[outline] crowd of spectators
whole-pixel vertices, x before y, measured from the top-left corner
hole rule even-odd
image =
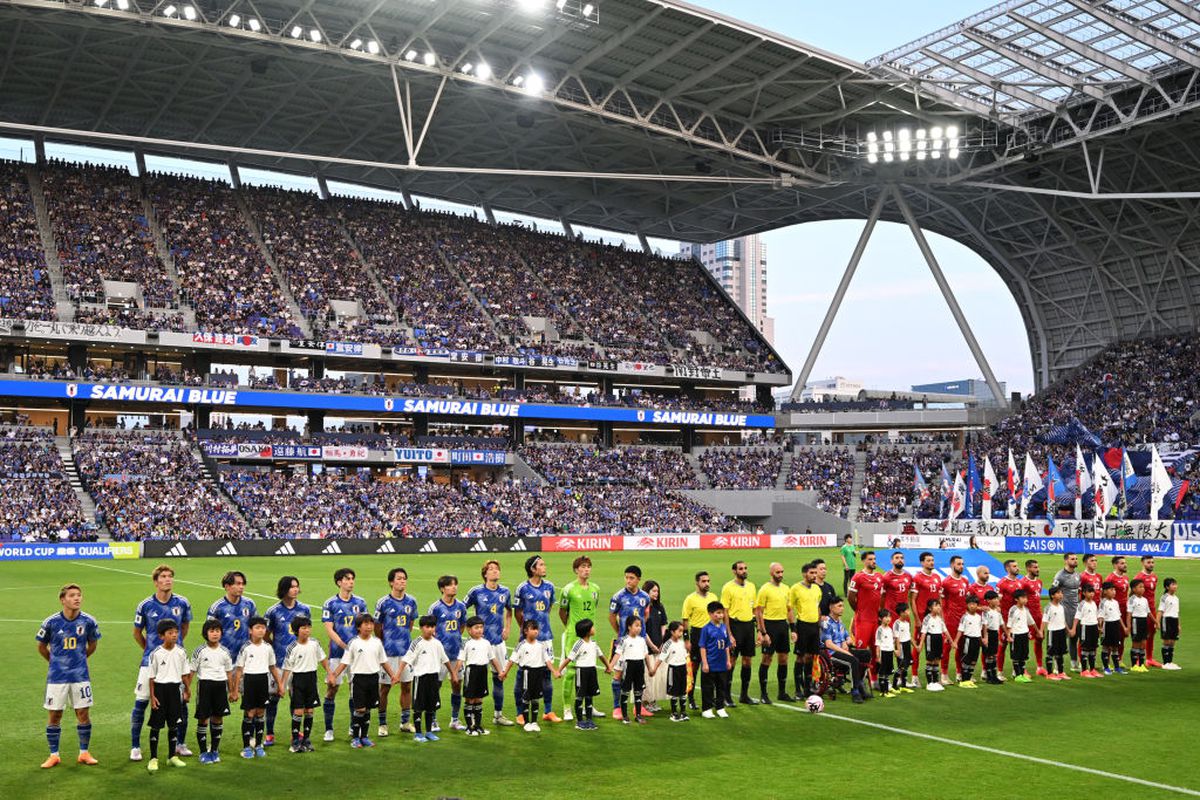
[[[37,220],[35,207],[22,164],[0,161],[0,316],[36,320],[52,320],[56,318],[56,305]]]
[[[848,517],[852,496],[855,471],[853,454],[846,448],[819,447],[797,450],[793,453],[788,482],[794,490],[815,491],[817,495],[817,508],[843,518]]]
[[[25,542],[48,541],[79,541],[96,539],[95,532],[85,526],[80,502],[69,482],[50,429],[44,428],[6,426],[0,429],[0,540]]]
[[[184,332],[188,328],[183,313],[177,311],[148,309],[135,306],[122,306],[118,305],[98,306],[80,306],[75,312],[74,321],[79,323],[116,326],[137,330],[151,330]]]
[[[858,517],[860,521],[892,521],[912,511],[914,502],[921,503],[917,511],[919,516],[936,516],[941,496],[940,478],[942,461],[951,456],[950,452],[937,449],[898,449],[885,447],[867,455],[866,472]],[[914,467],[919,467],[930,490],[930,497],[923,501],[914,493],[915,474]]]
[[[265,538],[365,538],[383,536],[385,531],[384,523],[361,502],[360,495],[366,485],[366,479],[355,475],[348,476],[329,472],[314,474],[280,472],[263,469],[230,469],[221,473],[224,488],[243,511],[246,517],[258,530],[256,535]]]
[[[396,322],[389,306],[336,222],[335,211],[314,194],[268,187],[255,187],[244,191],[244,196],[259,226],[264,242],[271,252],[303,314],[312,321],[316,330],[323,330],[335,321],[335,314],[329,300],[359,301],[368,323],[390,325]],[[343,326],[338,338],[349,339],[355,334]]]
[[[97,503],[97,520],[107,526],[114,540],[135,540],[173,538],[199,539],[246,538],[252,534],[221,493],[205,476],[198,455],[177,433],[166,431],[125,431],[92,429],[74,437],[73,444],[75,461],[85,488]]]
[[[775,488],[782,465],[784,451],[777,447],[740,447],[726,448],[708,447],[699,457],[700,465],[713,488],[751,490]]]
[[[128,381],[132,378],[126,369],[113,363],[105,363],[90,359],[81,370],[74,368],[64,359],[44,359],[31,357],[25,360],[24,373],[29,378],[97,381],[121,383]]]
[[[261,250],[243,218],[232,190],[225,183],[157,174],[149,178],[150,193],[157,217],[171,253],[187,300],[194,309],[198,326],[204,331],[297,338],[302,336]]]
[[[140,285],[145,307],[174,308],[178,306],[178,293],[156,252],[153,237],[141,203],[140,191],[131,175],[123,169],[91,165],[52,163],[41,168],[42,183],[67,293],[74,301],[101,302],[105,299],[104,280],[131,282]]]
[[[622,485],[664,489],[687,488],[700,488],[701,484],[690,463],[679,449],[656,447],[617,447],[605,449],[587,445],[563,445],[537,443],[524,445],[519,451],[525,461],[552,484],[561,487],[596,485]]]

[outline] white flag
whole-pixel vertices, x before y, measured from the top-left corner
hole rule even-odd
[[[1156,445],[1152,445],[1150,516],[1151,521],[1158,521],[1158,513],[1163,504],[1172,485],[1172,481],[1158,452]]]
[[[1076,519],[1082,520],[1082,498],[1093,485],[1092,476],[1081,451],[1080,444],[1076,443],[1076,456],[1075,515]]]
[[[1094,457],[1093,470],[1094,509],[1096,522],[1102,522],[1113,506],[1117,497],[1117,490],[1108,471],[1099,455]]]
[[[964,479],[961,471],[957,471],[955,478],[948,516],[951,521],[955,520],[965,510],[966,496],[966,489]]]
[[[997,476],[990,462],[990,459],[985,455],[983,482],[982,507],[982,516],[984,520],[991,520],[993,498],[997,490],[998,486]]]
[[[1031,455],[1027,453],[1025,461],[1022,485],[1021,507],[1020,512],[1022,519],[1027,519],[1028,507],[1033,495],[1044,487],[1041,476],[1034,464]]]

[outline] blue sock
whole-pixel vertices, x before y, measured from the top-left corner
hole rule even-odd
[[[334,725],[335,705],[335,700],[330,698],[326,698],[323,703],[323,707],[325,730],[332,730]]]
[[[611,682],[611,686],[613,697],[613,706],[614,710],[620,708],[621,683],[618,679]]]
[[[451,695],[451,703],[452,719],[457,720],[459,719],[462,700],[462,695],[453,693]]]
[[[553,681],[548,670],[547,670],[543,685],[544,713],[553,713]]]
[[[86,751],[89,749],[92,727],[90,723],[86,723],[77,725],[77,731],[79,739],[80,751]]]
[[[385,709],[381,706],[378,711],[378,724],[381,726],[387,726],[387,713]]]
[[[492,680],[492,692],[494,700],[495,712],[501,713],[504,706],[504,699],[503,682],[499,679],[497,675],[493,673]]]
[[[516,675],[516,679],[514,682],[513,695],[515,705],[518,715],[525,715],[525,710],[523,703],[523,694],[521,689],[523,677],[523,669],[518,668]]]
[[[402,708],[401,713],[401,724],[403,725],[409,723],[411,716],[411,710],[407,708]]]
[[[136,748],[140,748],[140,735],[144,725],[146,709],[149,705],[149,699],[145,700],[136,700],[131,713],[131,747]]]
[[[50,752],[53,755],[58,754],[60,741],[61,727],[57,725],[48,725],[45,730]]]

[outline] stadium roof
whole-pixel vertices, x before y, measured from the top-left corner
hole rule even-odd
[[[1200,0],[1011,0],[864,65],[674,0],[303,0],[7,0],[0,10],[0,125],[53,138],[119,142],[145,149],[297,171],[649,236],[706,241],[818,219],[866,217],[880,191],[894,185],[922,225],[970,245],[1000,272],[1020,306],[1040,387],[1117,337],[1197,327],[1193,298],[1200,293],[1200,246],[1190,233],[1200,170],[1194,108],[1200,98]],[[869,134],[960,129],[960,157],[871,164]]]

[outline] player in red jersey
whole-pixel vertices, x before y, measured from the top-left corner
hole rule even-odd
[[[1027,606],[1039,631],[1042,625],[1042,610],[1041,595],[1043,588],[1043,583],[1040,577],[1040,566],[1037,560],[1031,558],[1025,562],[1026,575],[1021,580],[1021,588],[1025,590],[1027,595]],[[1034,641],[1035,655],[1037,667],[1036,674],[1043,677],[1048,674],[1044,666],[1043,638],[1037,637]]]
[[[863,570],[854,575],[849,586],[848,598],[854,611],[853,626],[853,634],[856,648],[874,651],[875,633],[878,626],[878,613],[883,601],[884,580],[882,574],[876,570],[876,558],[873,550],[862,553]],[[874,676],[874,662],[872,662],[872,676]]]
[[[994,590],[994,587],[989,584],[990,576],[990,571],[987,566],[983,565],[976,568],[976,572],[975,581],[970,584],[967,589],[968,597],[974,596],[980,609],[985,609],[987,605],[985,598],[986,592]]]
[[[896,608],[899,603],[908,603],[911,590],[914,584],[914,578],[905,570],[904,555],[901,551],[892,554],[892,569],[882,574],[884,589],[883,607],[891,611],[894,618],[896,614]]]
[[[1022,588],[1022,583],[1017,562],[1013,559],[1009,559],[1004,562],[1005,575],[998,580],[996,589],[1000,597],[1002,619],[1007,622],[1009,611],[1015,603],[1013,595],[1017,590]],[[1006,648],[1000,647],[997,659],[998,667],[998,673],[1003,681],[1005,653]]]
[[[1130,592],[1127,562],[1125,556],[1114,556],[1111,560],[1112,572],[1105,578],[1105,582],[1111,582],[1115,589],[1115,596],[1123,621],[1127,616],[1127,605]],[[1125,650],[1124,638],[1123,637],[1118,652],[1118,665],[1122,664]]]
[[[1155,571],[1155,561],[1154,556],[1141,556],[1142,570],[1133,578],[1142,580],[1145,589],[1144,596],[1148,600],[1152,613],[1156,610],[1156,590],[1159,577]],[[1149,626],[1146,647],[1147,656],[1145,665],[1149,667],[1160,667],[1163,665],[1152,657],[1156,629],[1156,625]]]
[[[941,576],[934,570],[935,558],[931,552],[922,552],[919,558],[921,567],[914,577],[910,591],[911,597],[909,603],[912,619],[912,630],[915,636],[921,629],[921,624],[927,612],[929,602],[942,599]],[[910,688],[916,688],[920,657],[922,648],[914,648]]]
[[[1083,589],[1089,587],[1095,592],[1094,597],[1100,597],[1101,589],[1104,579],[1097,569],[1097,556],[1093,553],[1086,553],[1083,559],[1084,569],[1080,574],[1081,592],[1081,599]]]
[[[944,678],[949,676],[949,664],[952,641],[957,640],[959,623],[966,612],[966,603],[967,591],[970,583],[964,574],[964,563],[962,557],[957,555],[950,558],[950,575],[942,580],[943,613],[948,634],[944,642],[941,663],[941,672]],[[955,651],[956,681],[961,671],[961,651]]]

